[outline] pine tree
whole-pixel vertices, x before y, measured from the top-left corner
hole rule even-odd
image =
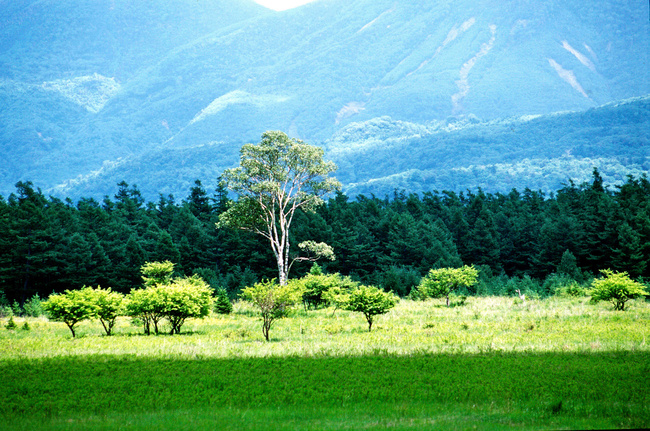
[[[166,231],[162,231],[156,243],[154,251],[148,260],[159,261],[168,260],[178,265],[181,261],[181,257],[180,253],[178,249],[174,243],[170,234]]]
[[[611,260],[613,268],[619,271],[628,273],[633,277],[637,277],[644,274],[648,262],[648,258],[644,253],[644,246],[638,233],[626,222],[621,222],[618,228],[618,238],[617,245],[612,251],[612,255]]]
[[[556,272],[563,275],[567,276],[576,281],[581,281],[582,275],[580,270],[577,265],[577,261],[575,257],[571,251],[567,249],[562,255],[560,263],[558,264]]]
[[[216,296],[214,308],[215,312],[219,314],[230,314],[232,311],[232,305],[230,301],[227,293],[224,288],[219,288],[216,292]]]
[[[70,288],[80,288],[85,285],[90,285],[95,282],[95,278],[91,271],[93,266],[93,257],[90,244],[86,241],[80,233],[74,233],[66,242],[66,252],[63,266],[61,276],[63,282]]]
[[[477,265],[487,265],[496,270],[500,270],[499,256],[500,252],[497,231],[492,214],[486,210],[482,210],[479,214],[475,222],[470,231],[467,241],[467,261]]]
[[[201,181],[197,179],[194,184],[196,184],[190,190],[190,194],[187,199],[186,204],[193,215],[198,219],[205,222],[210,220],[210,217],[213,211],[209,198],[206,191],[203,187]]]

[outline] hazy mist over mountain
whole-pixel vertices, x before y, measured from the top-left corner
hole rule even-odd
[[[137,185],[150,200],[162,192],[182,197],[197,177],[211,188],[222,170],[237,163],[240,145],[257,141],[264,130],[282,130],[313,144],[323,145],[340,167],[338,175],[350,193],[386,193],[397,187],[407,190],[530,187],[552,190],[569,177],[582,179],[597,165],[611,182],[649,170],[650,21],[647,1],[544,1],[459,0],[455,1],[322,0],[278,13],[248,0],[87,0],[0,0],[0,194],[7,195],[18,180],[30,180],[48,193],[71,197],[112,195],[119,180]]]

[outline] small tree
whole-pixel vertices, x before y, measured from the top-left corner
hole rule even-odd
[[[577,281],[582,281],[583,277],[581,272],[577,264],[577,260],[573,253],[572,253],[567,249],[563,254],[559,263],[556,270],[558,274],[562,274],[567,276]]]
[[[297,282],[302,283],[304,289],[302,299],[306,309],[312,308],[316,309],[328,302],[324,296],[324,293],[334,287],[340,285],[341,277],[339,274],[323,274],[321,268],[315,263],[308,274]]]
[[[374,286],[361,285],[356,288],[349,291],[347,302],[343,305],[346,310],[363,313],[368,323],[368,330],[371,331],[372,326],[375,316],[387,313],[391,309],[395,306],[398,301],[398,297],[391,292],[386,292]]]
[[[221,287],[216,290],[215,304],[214,307],[215,312],[219,314],[231,314],[233,306],[228,296],[226,289]]]
[[[195,276],[176,279],[170,284],[157,286],[151,289],[156,289],[162,310],[162,314],[167,318],[171,326],[171,334],[179,334],[182,326],[187,318],[201,318],[208,315],[213,304],[212,293],[213,292],[209,285],[199,276]]]
[[[648,294],[643,285],[630,279],[627,272],[615,272],[609,269],[605,269],[600,271],[604,277],[593,281],[589,292],[592,302],[597,302],[602,300],[610,302],[614,304],[614,309],[624,311],[625,303],[630,300]]]
[[[17,328],[17,324],[15,322],[13,318],[13,315],[11,315],[5,327],[8,330],[14,330]]]
[[[2,318],[8,316],[13,316],[13,313],[10,306],[5,294],[3,290],[0,289],[0,318]]]
[[[174,269],[174,263],[167,261],[162,262],[148,262],[141,266],[141,271],[145,289],[133,289],[126,298],[124,306],[125,314],[135,319],[141,320],[145,334],[150,335],[152,325],[156,335],[160,332],[158,325],[164,316],[164,310],[158,290],[155,289],[156,286],[167,284],[171,282]]]
[[[431,269],[427,275],[421,281],[417,290],[417,296],[421,299],[446,297],[446,306],[450,305],[449,297],[451,293],[462,287],[470,287],[477,283],[478,279],[478,271],[472,266],[464,266],[460,268],[449,268]]]
[[[80,290],[67,290],[62,294],[52,294],[42,305],[49,318],[55,321],[60,321],[65,323],[71,331],[73,338],[76,336],[74,326],[81,321],[94,317],[96,313],[96,306],[92,300],[93,295],[92,288],[86,287]]]
[[[43,313],[42,302],[38,294],[35,294],[33,297],[26,301],[23,307],[26,316],[33,317],[40,317]]]
[[[15,316],[19,317],[23,315],[24,314],[24,310],[23,309],[18,301],[14,300],[11,306],[12,314]]]
[[[269,332],[273,324],[276,320],[287,316],[289,309],[301,299],[303,291],[300,283],[293,282],[285,285],[278,285],[275,279],[258,282],[253,286],[243,289],[241,295],[242,298],[251,302],[260,310],[263,321],[262,331],[266,341],[269,341]]]
[[[164,316],[164,310],[161,299],[159,295],[159,291],[153,285],[144,289],[135,289],[130,292],[125,301],[125,314],[135,319],[139,319],[143,325],[144,333],[148,336],[151,332],[152,325],[156,335],[160,332],[158,325]]]
[[[359,286],[359,282],[354,281],[348,276],[342,276],[338,273],[327,276],[330,283],[333,283],[326,288],[328,289],[323,289],[321,296],[324,303],[334,307],[333,316],[337,309],[344,309],[349,299],[349,295],[351,290],[355,289]]]
[[[111,291],[111,288],[106,289],[102,289],[98,285],[97,289],[92,290],[92,301],[95,306],[95,315],[100,321],[104,329],[107,336],[111,335],[117,318],[124,310],[123,305],[124,301],[124,297],[121,293]]]

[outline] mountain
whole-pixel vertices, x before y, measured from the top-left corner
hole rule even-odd
[[[487,192],[503,192],[514,188],[540,190],[550,193],[573,181],[579,184],[592,178],[593,168],[597,167],[607,184],[622,184],[628,175],[640,176],[650,171],[650,95],[609,104],[582,112],[570,112],[482,121],[475,118],[457,119],[421,124],[399,121],[386,117],[348,124],[323,144],[326,158],[334,161],[339,168],[336,176],[344,185],[344,192],[349,195],[370,194],[392,196],[394,190],[404,189],[410,192],[441,190],[461,191],[480,187]],[[137,185],[148,200],[156,200],[159,194],[185,197],[196,179],[201,179],[205,188],[215,190],[219,175],[238,160],[238,145],[214,142],[193,147],[156,149],[112,162],[106,162],[100,169],[61,184],[50,190],[55,195],[72,197],[113,195],[117,184],[124,179],[137,179]]]
[[[580,112],[568,112],[545,115],[515,117],[482,122],[472,118],[434,122],[424,125],[394,121],[386,116],[365,122],[349,124],[327,142],[327,155],[340,166],[338,178],[344,183],[348,194],[361,194],[392,195],[394,189],[405,189],[412,192],[439,190],[460,191],[479,188],[491,192],[502,192],[515,188],[522,189],[526,187],[550,193],[573,181],[579,184],[592,178],[593,169],[597,167],[609,185],[623,184],[629,174],[638,177],[650,171],[650,95],[617,102]]]
[[[423,129],[421,135],[434,136],[441,124],[488,124],[486,130],[508,130],[493,125],[515,117],[553,114],[560,111],[585,112],[616,101],[650,94],[648,63],[650,37],[647,2],[552,0],[546,2],[489,0],[426,1],[364,0],[322,0],[284,12],[270,11],[249,0],[142,0],[134,3],[123,0],[3,0],[0,9],[0,194],[10,193],[17,180],[31,180],[49,192],[96,195],[107,192],[100,181],[120,173],[128,183],[137,183],[149,197],[168,192],[179,194],[195,178],[213,177],[236,162],[241,143],[258,141],[262,131],[274,129],[328,148],[328,154],[341,163],[340,177],[346,180],[347,190],[367,190],[371,180],[384,184],[425,187],[433,183],[462,188],[473,185],[415,179],[408,172],[441,177],[452,175],[450,169],[501,163],[500,159],[481,160],[468,142],[466,153],[478,157],[460,158],[444,166],[425,164],[409,150],[382,170],[364,171],[362,165],[375,165],[372,151],[358,151],[368,140],[351,141],[350,130],[386,123],[399,130],[405,128],[404,142],[411,141],[412,128]],[[429,155],[437,148],[433,140],[421,137],[417,142]],[[526,156],[541,163],[548,158],[539,153]],[[528,121],[517,127],[524,129],[535,123]]]

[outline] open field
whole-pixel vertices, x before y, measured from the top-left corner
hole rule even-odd
[[[646,341],[650,336],[650,304],[636,300],[626,312],[614,312],[608,304],[589,305],[586,298],[572,299],[553,298],[513,305],[513,298],[470,298],[466,306],[447,308],[433,302],[402,301],[392,312],[378,318],[370,334],[362,315],[339,310],[297,311],[293,317],[279,321],[271,331],[272,342],[263,342],[260,320],[246,304],[236,304],[235,314],[188,322],[182,335],[145,336],[126,319],[119,321],[114,337],[103,336],[99,322],[84,322],[79,328],[80,338],[72,339],[65,325],[40,319],[28,319],[31,330],[6,331],[4,320],[0,329],[0,364],[4,400],[0,405],[0,429],[382,429],[388,427],[396,429],[494,429],[629,428],[650,426],[650,351]],[[15,319],[20,329],[23,319]]]

